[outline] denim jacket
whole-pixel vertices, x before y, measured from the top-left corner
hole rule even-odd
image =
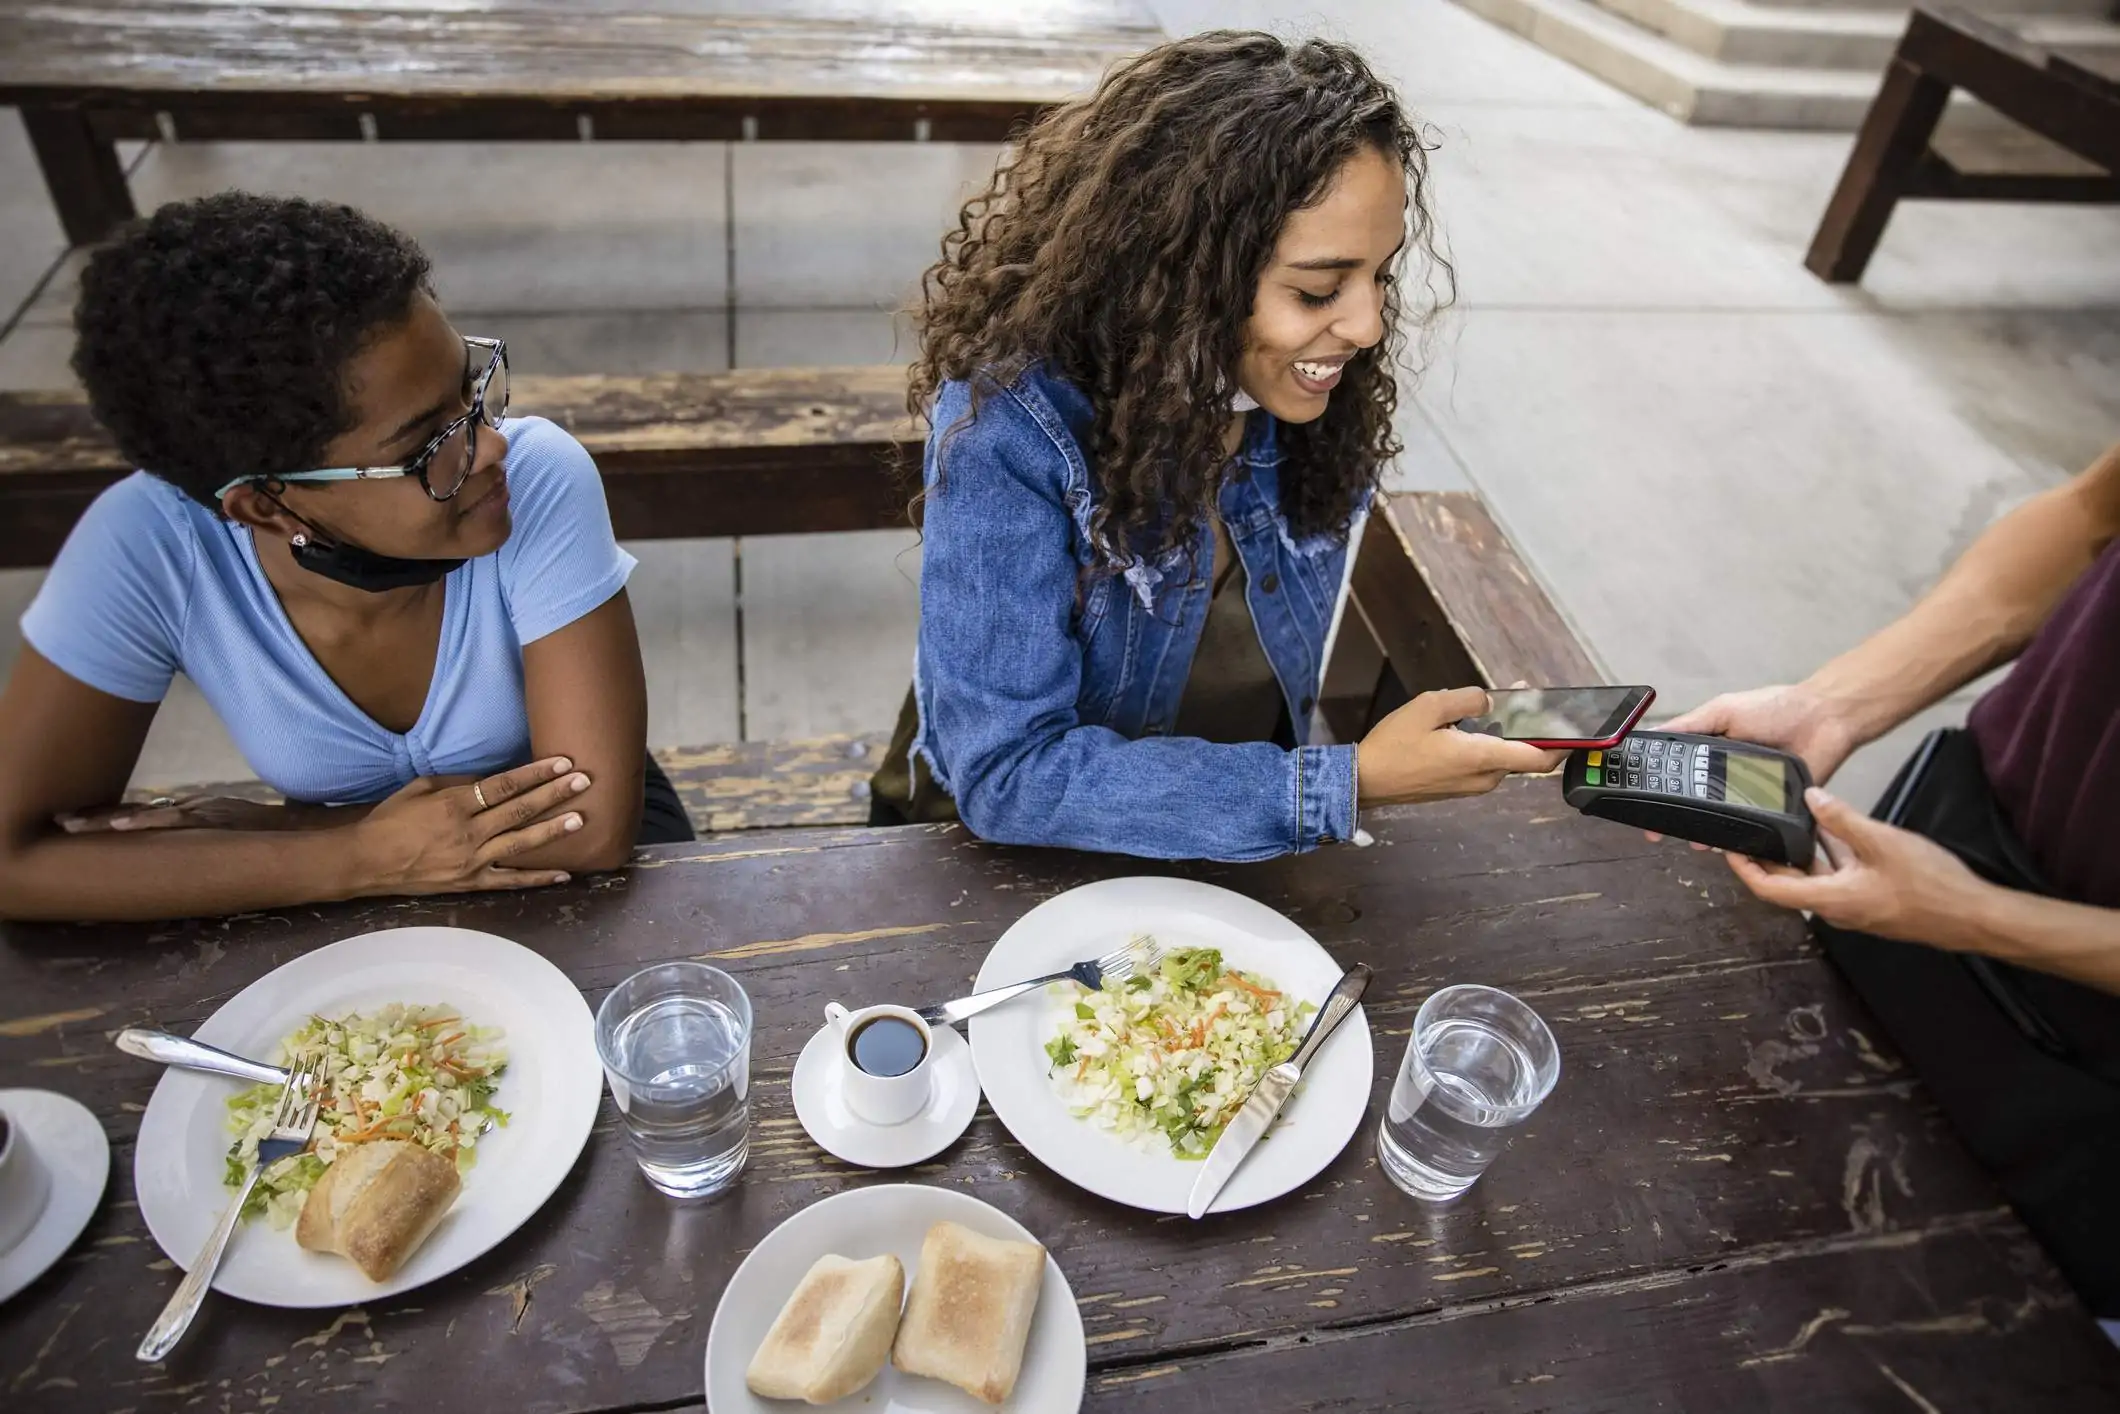
[[[920,628],[914,674],[918,719],[913,746],[973,832],[985,839],[1169,858],[1260,859],[1352,837],[1357,811],[1352,746],[1221,744],[1170,736],[1211,599],[1213,526],[1203,523],[1190,565],[1182,549],[1159,563],[1135,562],[1119,573],[1094,571],[1089,527],[1096,494],[1083,448],[1093,409],[1082,392],[1034,365],[1010,386],[986,388],[976,419],[947,435],[972,409],[969,384],[949,382],[939,394],[923,468],[926,489]],[[1277,423],[1264,410],[1253,413],[1240,454],[1243,472],[1225,480],[1218,507],[1248,578],[1247,599],[1263,649],[1281,685],[1298,743],[1306,742],[1348,546],[1338,535],[1295,542],[1279,509]]]

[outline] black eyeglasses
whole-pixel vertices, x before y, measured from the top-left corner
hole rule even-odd
[[[443,503],[457,495],[475,466],[477,430],[482,424],[499,430],[506,415],[510,395],[505,341],[465,335],[467,380],[470,390],[470,410],[446,425],[414,456],[401,465],[328,468],[270,475],[248,475],[231,480],[214,494],[217,501],[237,485],[258,481],[293,483],[417,477],[430,500]],[[460,458],[446,455],[449,443],[461,433],[464,439]],[[483,368],[475,377],[470,372],[484,354]]]

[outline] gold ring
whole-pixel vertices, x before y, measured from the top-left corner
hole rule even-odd
[[[475,798],[481,811],[485,810],[490,808],[483,793],[482,782],[475,782],[473,788]]]

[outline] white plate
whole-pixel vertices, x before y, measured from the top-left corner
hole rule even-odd
[[[1136,877],[1095,882],[1050,899],[1019,919],[990,950],[973,990],[983,990],[1056,971],[1116,949],[1138,934],[1151,934],[1166,950],[1217,947],[1231,967],[1265,976],[1290,995],[1321,1005],[1344,971],[1302,928],[1262,904],[1230,891],[1193,881]],[[1047,1167],[1083,1188],[1121,1203],[1157,1212],[1182,1213],[1201,1165],[1128,1141],[1071,1115],[1054,1088],[1045,1049],[1079,994],[1071,982],[977,1015],[969,1023],[974,1062],[988,1103],[1009,1132]],[[1321,1047],[1277,1122],[1217,1197],[1209,1212],[1228,1212],[1274,1199],[1300,1187],[1333,1160],[1361,1126],[1371,1087],[1374,1059],[1365,1013],[1358,1007]]]
[[[910,1292],[926,1232],[935,1222],[952,1221],[990,1238],[1038,1241],[1016,1220],[966,1193],[918,1185],[879,1185],[838,1194],[808,1206],[772,1230],[734,1273],[716,1309],[706,1350],[705,1385],[709,1414],[783,1414],[812,1406],[757,1397],[744,1384],[747,1366],[797,1284],[819,1258],[831,1253],[857,1261],[892,1253],[903,1263]],[[1086,1384],[1086,1344],[1078,1307],[1064,1275],[1049,1253],[1019,1380],[1004,1409],[1010,1414],[1078,1414]],[[954,1386],[932,1379],[905,1375],[889,1364],[869,1385],[827,1408],[874,1414],[991,1414],[993,1408]]]
[[[104,1193],[109,1171],[109,1145],[101,1125],[87,1108],[68,1097],[52,1092],[29,1089],[0,1089],[0,1106],[21,1129],[16,1142],[26,1140],[49,1177],[47,1201],[33,1228],[0,1257],[0,1302],[12,1297],[57,1263],[84,1231]]]
[[[372,1283],[348,1260],[299,1248],[291,1232],[254,1219],[237,1232],[213,1282],[214,1291],[262,1304],[299,1309],[362,1304],[445,1276],[493,1248],[533,1215],[558,1187],[585,1145],[596,1118],[603,1083],[590,1012],[580,992],[553,964],[525,947],[492,935],[454,928],[416,926],[346,939],[296,958],[242,990],[195,1031],[196,1039],[258,1059],[312,1014],[337,1017],[394,1003],[451,1005],[476,1024],[505,1028],[509,1060],[494,1102],[512,1117],[508,1126],[485,1135],[452,1211],[406,1264],[385,1283]],[[134,1177],[143,1217],[166,1255],[187,1270],[232,1193],[222,1184],[229,1142],[225,1101],[243,1086],[232,1079],[171,1069],[160,1080],[141,1123]]]
[[[842,1161],[864,1168],[892,1168],[918,1163],[944,1150],[966,1131],[976,1111],[980,1093],[967,1042],[948,1026],[933,1028],[935,1053],[929,1068],[932,1085],[928,1103],[921,1112],[899,1125],[877,1125],[855,1115],[846,1104],[843,1082],[845,1071],[840,1032],[827,1024],[806,1045],[796,1064],[791,1085],[798,1118],[813,1141]]]

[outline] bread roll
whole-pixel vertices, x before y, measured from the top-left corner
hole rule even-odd
[[[380,1140],[342,1146],[307,1196],[296,1226],[296,1241],[305,1249],[338,1254],[351,1260],[373,1281],[386,1281],[431,1233],[456,1198],[461,1183],[454,1162],[421,1146],[401,1140]]]
[[[929,1228],[892,1358],[900,1371],[945,1380],[993,1406],[1007,1401],[1017,1381],[1044,1275],[1046,1249],[1035,1243],[988,1238],[950,1221]]]
[[[898,1327],[905,1286],[903,1265],[891,1254],[861,1261],[828,1254],[812,1265],[778,1315],[747,1369],[745,1381],[752,1392],[767,1398],[801,1399],[813,1405],[835,1402],[865,1387],[883,1368]]]

